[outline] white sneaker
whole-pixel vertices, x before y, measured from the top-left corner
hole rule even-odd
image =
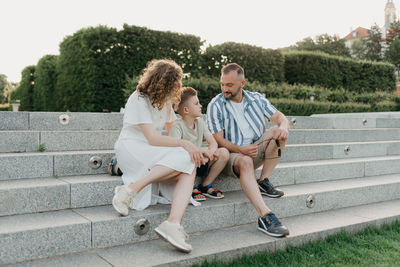
[[[124,216],[127,216],[129,213],[129,207],[132,201],[136,194],[133,190],[129,189],[128,185],[123,185],[121,186],[117,186],[115,189],[115,194],[112,201],[113,206],[115,210],[119,213]]]
[[[188,238],[188,236],[181,225],[168,222],[169,221],[164,221],[164,222],[160,224],[156,229],[155,227],[155,232],[163,239],[169,243],[177,249],[183,252],[190,253],[192,250],[192,246],[184,241]]]

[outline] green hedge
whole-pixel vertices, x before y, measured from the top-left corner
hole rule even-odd
[[[63,110],[68,109],[72,111],[101,111],[105,109],[118,112],[124,100],[123,89],[126,82],[126,76],[139,75],[149,61],[155,58],[171,58],[183,67],[184,72],[195,76],[199,66],[199,53],[202,43],[199,37],[168,32],[155,31],[140,27],[124,25],[123,30],[119,31],[113,28],[102,26],[83,29],[68,37],[60,45],[60,55],[58,67],[57,93],[62,101],[62,105],[58,108]]]
[[[56,71],[58,56],[54,55],[46,55],[41,58],[36,66],[35,76],[34,99],[34,110],[39,111],[55,111],[56,109],[57,100],[55,94],[55,88],[57,79],[57,75]]]
[[[311,85],[318,85],[329,88],[336,88],[341,87],[350,91],[361,92],[374,92],[377,90],[393,92],[396,87],[395,67],[388,63],[380,63],[354,60],[336,56],[329,55],[317,52],[309,52],[301,51],[299,52],[289,52],[285,54],[285,79],[289,84],[299,83]]]
[[[208,47],[203,55],[205,74],[219,79],[220,75],[220,71],[223,66],[229,63],[233,62],[237,63],[243,67],[245,71],[245,76],[248,81],[257,81],[262,83],[277,82],[282,82],[284,79],[284,59],[282,54],[278,50],[266,49],[252,45],[229,42],[222,44]]]
[[[34,90],[35,76],[35,72],[36,66],[28,66],[23,69],[22,74],[21,81],[16,89],[16,90],[11,93],[11,99],[14,100],[19,99],[21,104],[19,108],[19,110],[24,111],[31,111],[35,108],[33,107],[34,99],[33,94]]]
[[[340,103],[324,102],[320,102],[316,101],[312,102],[308,100],[284,99],[269,99],[274,106],[280,111],[286,115],[307,116],[314,114],[337,113],[367,112],[372,111],[370,105],[365,104],[353,103]],[[378,111],[377,109],[373,111]],[[385,109],[381,111],[386,111]]]

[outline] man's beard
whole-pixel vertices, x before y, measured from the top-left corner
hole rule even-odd
[[[229,100],[231,100],[231,99],[236,97],[241,91],[240,90],[240,86],[235,94],[234,94],[230,92],[226,93],[224,93],[225,98]]]

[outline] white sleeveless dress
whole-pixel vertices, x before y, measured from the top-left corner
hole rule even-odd
[[[143,124],[152,123],[160,136],[166,122],[173,122],[176,118],[171,104],[167,104],[161,111],[153,107],[147,97],[141,97],[136,90],[129,98],[126,104],[121,133],[115,145],[115,150],[119,166],[123,173],[122,179],[125,184],[129,184],[138,180],[144,176],[150,169],[156,165],[162,165],[183,173],[191,174],[195,167],[187,151],[181,147],[173,147],[151,146],[140,129],[139,124]],[[175,184],[154,183],[145,187],[134,199],[131,205],[131,209],[142,210],[149,206],[157,203],[170,204],[172,199],[172,194]]]

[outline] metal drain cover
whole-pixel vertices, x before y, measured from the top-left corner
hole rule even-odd
[[[135,223],[134,228],[135,233],[139,235],[143,235],[147,233],[148,232],[150,228],[150,224],[148,220],[143,218],[141,219],[140,219]]]
[[[313,208],[315,205],[315,197],[312,195],[308,195],[306,199],[306,206],[309,208]]]
[[[70,116],[67,114],[63,114],[59,116],[59,122],[61,125],[65,125],[69,124],[70,120]]]
[[[97,156],[94,156],[90,158],[88,163],[89,167],[91,167],[93,169],[97,169],[101,167],[102,165],[102,158]]]

